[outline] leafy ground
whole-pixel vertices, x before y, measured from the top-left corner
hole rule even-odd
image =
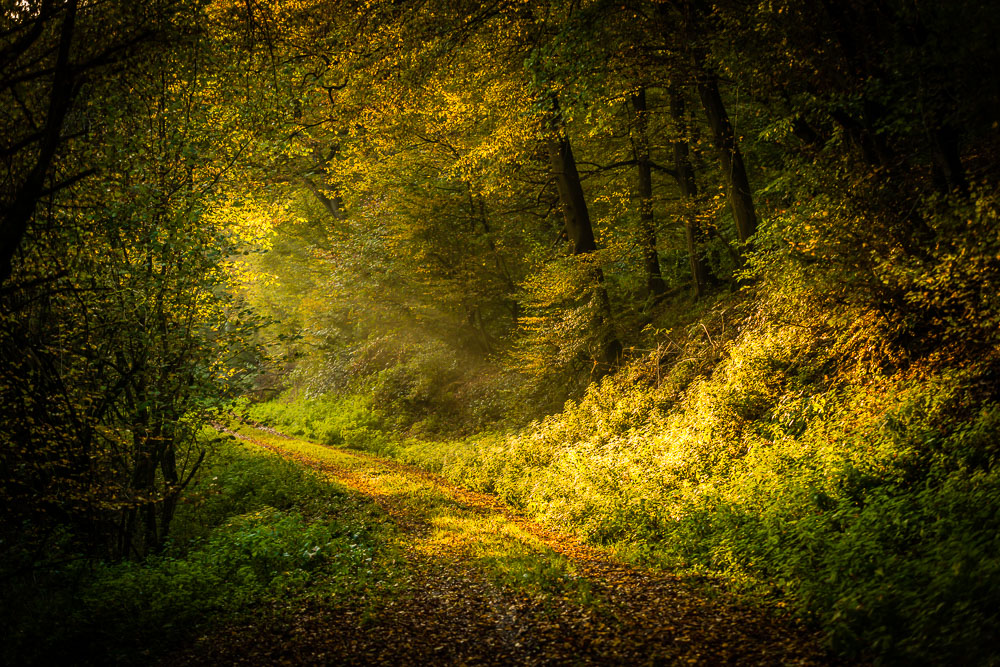
[[[777,613],[737,605],[712,593],[710,589],[665,573],[643,570],[617,562],[598,550],[518,516],[489,496],[461,489],[432,474],[372,455],[290,438],[269,430],[238,426],[231,434],[323,474],[327,479],[373,501],[396,524],[399,550],[383,550],[394,559],[392,583],[373,586],[372,593],[337,598],[300,596],[268,605],[253,617],[217,627],[200,638],[193,647],[171,656],[164,664],[220,663],[249,664],[354,662],[360,664],[793,664],[827,664],[816,633]],[[372,562],[373,571],[385,564]]]

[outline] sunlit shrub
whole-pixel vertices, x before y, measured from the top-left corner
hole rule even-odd
[[[380,413],[372,408],[372,399],[361,394],[348,395],[332,392],[307,400],[292,400],[288,394],[271,401],[252,404],[247,407],[246,414],[253,421],[275,427],[289,435],[300,436],[326,445],[344,445],[365,448],[364,443],[381,428],[383,418]]]
[[[616,259],[609,250],[581,255],[571,255],[546,263],[524,283],[522,300],[526,313],[521,319],[521,331],[511,355],[513,365],[529,375],[551,378],[561,377],[571,382],[575,378],[587,378],[595,368],[608,363],[607,353],[610,342],[618,338],[610,317],[607,288],[603,283],[602,265]]]
[[[820,323],[813,328],[786,326],[772,313],[763,313],[731,344],[709,374],[686,381],[680,393],[657,386],[640,358],[618,375],[591,386],[579,401],[511,436],[424,446],[413,459],[473,488],[488,491],[555,524],[572,527],[591,540],[623,545],[646,561],[722,574],[747,593],[782,596],[801,612],[820,621],[838,652],[856,657],[875,653],[901,662],[959,655],[975,663],[991,653],[980,643],[985,627],[995,627],[1000,583],[997,566],[1000,493],[995,470],[1000,409],[983,399],[982,368],[951,369],[925,362],[900,371],[899,355],[885,337],[884,320],[860,317],[841,331]],[[670,368],[659,368],[661,379],[670,377]]]

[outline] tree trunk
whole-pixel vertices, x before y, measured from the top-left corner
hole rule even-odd
[[[592,226],[581,183],[569,139],[564,132],[560,131],[556,135],[549,138],[548,147],[550,166],[556,179],[560,202],[564,217],[566,234],[572,245],[572,253],[576,255],[593,252],[596,248]]]
[[[557,101],[553,100],[554,107],[552,129],[547,145],[551,170],[556,179],[559,197],[564,217],[566,234],[572,245],[572,254],[577,255],[591,253],[597,249],[586,201],[569,138],[562,126]],[[604,330],[601,356],[597,361],[605,370],[616,364],[622,350],[621,343],[611,329],[611,316],[610,301],[604,285],[603,273],[599,267],[594,272],[595,297],[599,300],[600,319],[597,326]]]
[[[957,131],[950,124],[940,120],[932,132],[932,151],[935,162],[936,172],[940,181],[939,188],[946,192],[956,191],[961,194],[966,194],[968,190],[968,181],[961,161]]]
[[[718,89],[718,81],[714,75],[703,71],[698,81],[697,88],[712,133],[715,146],[718,151],[728,197],[736,224],[738,238],[741,243],[746,243],[756,230],[757,220],[747,173],[741,153],[738,147],[734,131]]]
[[[672,153],[675,173],[685,206],[684,220],[686,245],[688,253],[690,270],[695,289],[695,296],[698,300],[705,295],[708,275],[703,256],[704,237],[693,208],[697,194],[697,189],[694,171],[689,158],[689,146],[686,138],[687,130],[684,115],[684,102],[678,91],[671,89],[670,94],[670,111],[680,138],[672,143]]]
[[[66,14],[62,22],[59,42],[41,145],[34,165],[0,221],[0,286],[10,278],[13,258],[20,245],[37,205],[45,190],[45,180],[59,144],[65,119],[77,91],[70,59],[70,50],[74,33],[77,8],[77,0],[71,0],[65,7]]]
[[[344,221],[347,217],[344,211],[343,201],[339,194],[330,190],[327,186],[318,185],[314,181],[307,177],[303,176],[302,181],[309,190],[335,220]],[[333,197],[327,196],[324,190],[330,191]]]
[[[508,266],[496,244],[483,197],[474,195],[470,185],[466,183],[467,192],[470,204],[470,212],[473,220],[478,220],[483,229],[488,246],[492,254],[497,273],[502,279],[509,292],[504,298],[504,303],[511,314],[511,325],[515,328],[518,324],[520,313],[520,307],[518,302],[512,295],[516,293],[517,288]]]
[[[652,175],[647,127],[648,119],[645,90],[641,87],[638,92],[632,96],[632,105],[635,116],[635,134],[633,146],[637,168],[637,191],[639,198],[639,234],[643,257],[649,295],[655,299],[663,295],[666,290],[662,275],[657,249],[656,231],[653,210]]]
[[[163,498],[160,509],[158,541],[155,550],[161,550],[169,533],[170,525],[175,513],[180,494],[183,489],[178,473],[176,453],[175,433],[164,437],[163,450],[160,466],[164,484]]]
[[[126,559],[131,555],[140,558],[148,554],[151,546],[156,540],[155,507],[151,498],[154,488],[156,465],[149,435],[137,432],[134,436],[135,459],[130,488],[134,505],[127,510],[126,532],[123,552],[118,555]]]

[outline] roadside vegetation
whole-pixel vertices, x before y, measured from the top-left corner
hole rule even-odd
[[[272,453],[207,430],[200,436],[213,455],[204,475],[191,485],[178,509],[173,535],[162,552],[142,561],[113,562],[66,559],[37,572],[30,583],[16,577],[19,568],[30,567],[35,554],[14,552],[3,562],[3,661],[7,664],[150,664],[194,644],[198,638],[253,619],[262,624],[291,624],[304,606],[315,601],[351,610],[360,615],[375,613],[383,601],[399,593],[407,569],[399,557],[394,527],[374,503]]]
[[[1000,408],[993,400],[993,362],[986,358],[958,365],[946,356],[934,355],[905,365],[892,358],[882,333],[862,319],[838,331],[834,327],[787,325],[759,311],[723,331],[717,315],[724,302],[674,337],[669,357],[662,350],[638,357],[553,414],[522,426],[434,438],[385,428],[390,421],[363,395],[328,394],[316,399],[279,399],[247,406],[248,418],[318,442],[373,451],[432,470],[471,489],[495,494],[511,505],[553,526],[568,526],[589,542],[612,546],[623,558],[647,565],[723,577],[730,589],[791,608],[825,628],[831,648],[852,660],[875,655],[892,662],[990,661],[1000,593],[997,444]]]

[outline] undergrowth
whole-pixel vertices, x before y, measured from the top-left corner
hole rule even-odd
[[[360,408],[366,399],[329,396],[317,402],[275,401],[250,407],[250,416],[327,442],[372,450],[430,469],[475,490],[496,494],[509,504],[551,524],[571,528],[591,542],[609,545],[631,560],[689,572],[720,575],[749,597],[786,606],[823,627],[833,650],[842,657],[903,664],[996,664],[1000,659],[1000,427],[996,283],[998,273],[997,194],[979,191],[971,206],[927,210],[938,241],[926,255],[904,262],[880,256],[861,261],[879,241],[863,215],[843,220],[861,242],[847,255],[832,235],[816,238],[795,214],[774,218],[759,232],[745,272],[754,285],[739,295],[698,304],[693,317],[681,317],[678,302],[661,304],[620,367],[555,413],[522,427],[446,440],[379,432],[380,418]]]
[[[426,467],[473,489],[497,494],[510,504],[552,524],[571,527],[592,542],[611,545],[634,561],[696,573],[722,574],[742,593],[786,605],[823,626],[836,653],[851,659],[874,658],[895,663],[991,663],[1000,635],[1000,470],[996,467],[1000,406],[991,400],[990,363],[957,365],[933,356],[907,365],[876,346],[880,321],[859,316],[849,324],[802,327],[752,315],[744,320],[743,331],[703,349],[718,357],[692,374],[687,356],[637,356],[621,371],[590,387],[580,401],[515,433],[485,433],[458,440],[437,441],[386,437],[340,441]],[[256,419],[287,427],[301,414],[314,414],[313,425],[338,398],[325,403],[256,405],[249,412]],[[323,431],[314,427],[299,432],[313,438]],[[329,420],[356,419],[349,411]]]
[[[221,624],[238,622],[275,603],[320,596],[338,603],[357,602],[372,605],[387,594],[403,572],[393,555],[392,528],[377,508],[295,464],[227,438],[218,439],[206,432],[202,439],[212,450],[207,471],[186,492],[175,520],[172,540],[163,553],[140,562],[96,563],[67,555],[61,564],[34,571],[30,578],[16,576],[15,563],[6,563],[3,594],[7,600],[3,652],[3,664],[142,664],[188,645],[198,636]]]

